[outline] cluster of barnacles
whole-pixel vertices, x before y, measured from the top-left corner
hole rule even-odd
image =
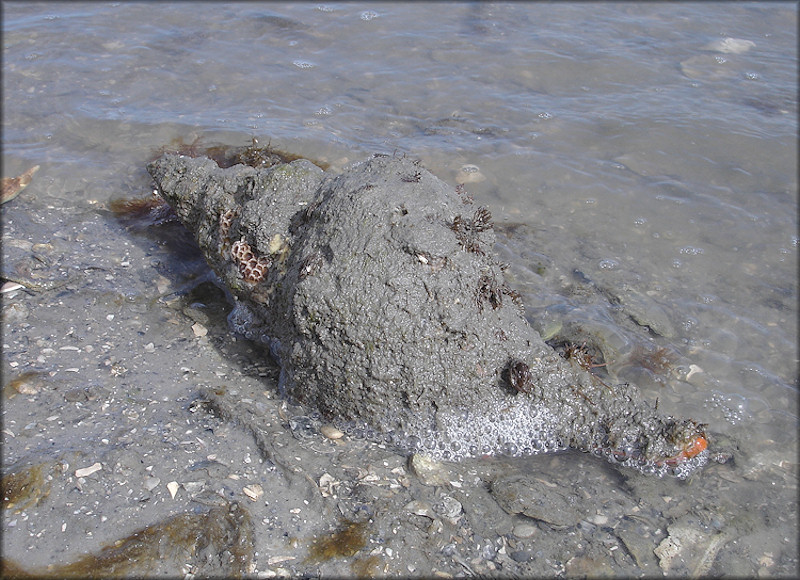
[[[238,266],[240,274],[246,283],[256,284],[262,281],[266,276],[272,261],[269,257],[257,256],[243,237],[238,241],[234,242],[231,248],[231,256]]]
[[[235,217],[236,217],[236,212],[234,209],[230,209],[220,214],[219,219],[219,226],[218,235],[220,252],[224,252],[230,246],[231,242],[229,234]]]
[[[269,268],[272,264],[272,258],[257,255],[243,237],[238,241],[231,243],[230,232],[237,213],[236,209],[229,209],[220,214],[218,231],[219,251],[224,254],[229,248],[231,257],[238,267],[239,272],[244,281],[250,284],[256,284],[262,281],[266,276]]]
[[[455,189],[456,193],[460,196],[463,204],[467,205],[471,205],[474,201],[471,195],[468,194],[464,185],[465,184],[458,184]]]
[[[318,251],[316,251],[306,257],[302,260],[298,274],[298,279],[302,280],[308,276],[314,275],[324,265],[324,259],[322,253]]]
[[[519,293],[504,283],[500,284],[494,276],[484,275],[479,280],[479,285],[476,296],[476,304],[481,312],[483,309],[483,303],[487,302],[491,305],[493,310],[502,306],[503,299],[503,295],[509,296],[515,304],[521,306],[521,297]]]
[[[476,210],[471,218],[460,215],[455,216],[450,227],[455,233],[458,240],[464,250],[482,255],[484,253],[480,246],[480,242],[479,233],[491,229],[493,226],[491,212],[486,207],[481,207]]]
[[[612,388],[606,382],[601,379],[595,371],[595,369],[606,367],[608,363],[597,363],[594,356],[588,351],[585,340],[582,345],[578,346],[571,343],[566,346],[562,355],[564,358],[590,374],[592,382],[599,384],[609,389]]]
[[[506,379],[509,384],[516,392],[523,393],[530,393],[533,386],[533,377],[529,366],[525,363],[517,359],[513,359],[509,363],[505,371]]]

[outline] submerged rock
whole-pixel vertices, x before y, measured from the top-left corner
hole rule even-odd
[[[632,385],[608,385],[559,355],[526,322],[518,294],[504,282],[503,267],[494,256],[491,215],[408,158],[376,156],[334,177],[304,159],[261,169],[240,165],[223,169],[210,159],[167,154],[147,166],[161,193],[193,235],[211,266],[238,301],[230,320],[235,331],[264,343],[282,366],[280,388],[291,398],[314,407],[344,430],[363,429],[368,436],[395,444],[408,452],[422,452],[439,459],[457,459],[485,454],[530,454],[572,447],[600,454],[647,472],[670,473],[683,477],[706,461],[706,439],[700,424],[658,415]]]

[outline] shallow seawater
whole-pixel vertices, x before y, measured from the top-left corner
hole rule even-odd
[[[341,168],[377,152],[418,157],[429,170],[491,209],[497,225],[500,252],[533,326],[545,336],[603,347],[608,380],[636,383],[662,411],[707,423],[710,439],[735,458],[699,473],[695,479],[721,477],[727,483],[714,488],[741,512],[707,509],[708,525],[726,536],[711,572],[749,575],[796,574],[798,245],[797,212],[797,9],[793,3],[561,4],[408,3],[3,3],[3,176],[13,177],[39,164],[31,184],[3,208],[3,277],[38,282],[35,290],[3,294],[3,413],[3,464],[61,465],[49,477],[69,484],[19,513],[4,511],[4,553],[12,558],[38,548],[37,566],[99,548],[117,537],[179,513],[179,501],[193,496],[205,474],[255,511],[256,569],[309,572],[287,546],[302,546],[308,531],[334,520],[282,510],[307,508],[287,491],[266,506],[241,495],[242,486],[278,481],[248,432],[223,419],[200,419],[193,402],[205,388],[268,394],[278,407],[277,370],[256,346],[227,333],[225,295],[211,283],[196,280],[205,271],[192,246],[170,225],[136,229],[115,218],[107,208],[114,199],[148,196],[153,187],[144,166],[163,147],[182,143],[246,145],[253,140]],[[564,572],[554,560],[550,568],[503,568],[483,532],[471,558],[446,544],[418,572]],[[619,486],[638,501],[696,493],[689,483],[650,478],[621,484],[604,464],[589,463],[579,474],[603,489]],[[559,454],[553,458],[508,459],[509,469],[555,479],[571,472]],[[316,483],[336,463],[343,446],[313,446],[301,463]],[[626,543],[616,572],[661,572]],[[323,568],[327,573],[387,572],[370,558],[392,558],[363,550],[347,569]],[[663,527],[682,522],[673,505],[660,511]],[[104,470],[82,479],[73,474],[98,459]],[[538,521],[538,543],[562,533]],[[224,478],[214,462],[227,456],[234,479]],[[386,470],[401,469],[403,460],[386,452]],[[47,503],[63,500],[56,517],[46,516]],[[597,555],[575,553],[564,559],[579,564]],[[770,490],[763,500],[753,497],[751,483]],[[163,486],[173,479],[184,486],[175,496]],[[259,523],[286,532],[259,536]],[[279,425],[271,436],[297,440]],[[460,503],[481,505],[477,491]],[[734,555],[746,543],[747,557]]]

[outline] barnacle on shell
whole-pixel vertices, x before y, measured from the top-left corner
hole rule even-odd
[[[230,209],[220,214],[219,219],[218,234],[219,246],[219,250],[221,253],[226,251],[231,245],[230,230],[237,212],[233,209]]]
[[[220,214],[219,220],[219,237],[223,239],[228,237],[229,232],[236,214],[235,210],[230,209]]]
[[[314,275],[324,264],[324,259],[321,252],[317,251],[304,258],[300,265],[300,269],[298,275],[298,279],[301,280],[308,276]]]
[[[481,244],[479,233],[492,229],[493,225],[490,211],[486,207],[481,207],[476,210],[471,218],[460,215],[456,215],[449,227],[456,233],[457,239],[464,250],[475,253],[480,255],[484,254]]]
[[[238,266],[240,274],[245,281],[251,284],[255,284],[261,282],[265,277],[272,262],[271,258],[260,256],[256,256],[251,247],[242,237],[241,239],[233,244],[231,248],[231,256]]]
[[[508,380],[511,386],[518,392],[530,393],[533,381],[533,376],[528,365],[520,360],[511,360],[507,368],[508,376]]]

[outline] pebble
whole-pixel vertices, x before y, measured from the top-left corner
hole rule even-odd
[[[203,481],[191,481],[180,484],[184,489],[190,496],[194,496],[198,493],[204,488],[205,484]]]
[[[325,425],[320,428],[320,431],[326,438],[334,440],[341,439],[344,435],[344,433],[335,427],[331,425]]]
[[[82,402],[88,400],[88,395],[85,389],[79,387],[70,390],[65,393],[64,396],[65,401],[70,402]]]
[[[705,46],[706,49],[728,54],[743,54],[756,46],[755,42],[748,40],[728,37],[723,39],[717,40]]]
[[[434,509],[445,518],[449,521],[457,520],[462,511],[462,504],[457,500],[449,496],[443,496],[439,503],[437,503]]]
[[[519,550],[510,552],[509,557],[513,560],[521,563],[530,561],[534,559],[534,555],[532,551],[528,550]]]
[[[404,510],[405,510],[413,514],[427,517],[434,519],[436,516],[431,506],[426,502],[419,500],[413,500],[404,506]]]
[[[17,303],[13,303],[5,307],[2,314],[4,321],[8,324],[19,322],[26,319],[29,315],[29,310],[21,304]]]
[[[415,454],[411,457],[409,466],[411,470],[419,479],[422,484],[428,486],[445,485],[449,483],[449,472],[442,464],[425,455],[419,454]]]
[[[529,477],[511,476],[494,482],[491,493],[499,505],[508,513],[512,515],[521,513],[530,518],[544,522],[555,528],[564,528],[578,524],[581,519],[585,519],[582,512],[587,507],[583,502],[578,501],[573,491],[559,486],[551,482]]]
[[[603,526],[607,524],[609,520],[607,516],[599,514],[595,514],[586,518],[586,522],[587,521],[598,526]]]
[[[521,538],[527,538],[531,537],[535,534],[537,530],[536,526],[525,523],[516,525],[513,529],[513,533],[516,537]]]

